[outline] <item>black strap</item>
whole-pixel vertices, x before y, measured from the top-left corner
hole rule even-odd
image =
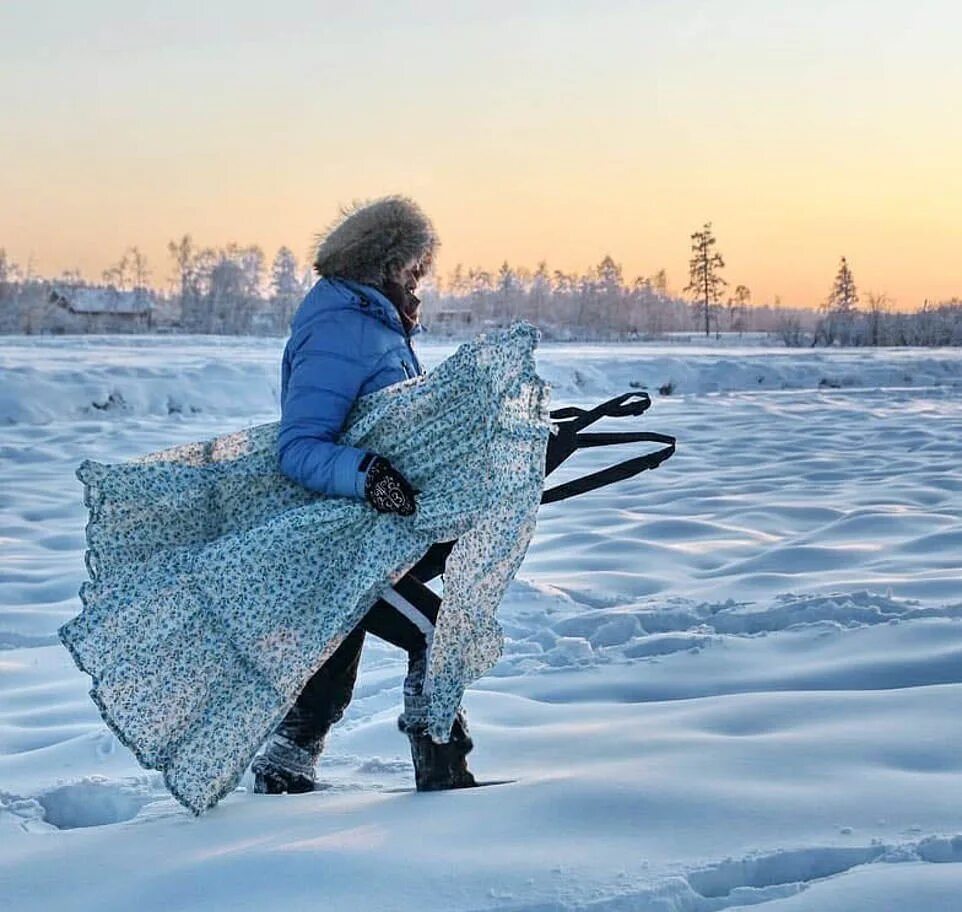
[[[651,401],[648,393],[625,393],[590,410],[568,407],[551,412],[550,417],[556,422],[557,432],[548,441],[545,474],[549,474],[578,449],[638,442],[652,442],[665,444],[662,449],[630,459],[586,476],[554,487],[543,493],[541,503],[552,503],[633,477],[643,471],[656,468],[675,453],[676,438],[667,435],[643,432],[578,433],[584,428],[603,417],[620,417],[641,415],[650,407]]]
[[[602,417],[616,417],[638,416],[644,413],[651,406],[651,400],[649,394],[642,392],[628,392],[620,395],[603,403],[588,411],[575,407],[565,407],[551,412],[550,417],[556,421],[577,419],[575,430],[580,430]]]
[[[613,483],[631,478],[643,471],[656,468],[673,455],[675,451],[675,440],[668,438],[671,442],[661,450],[627,460],[605,469],[554,487],[544,492],[541,499],[542,504],[557,502]],[[654,435],[660,437],[665,437],[668,435]]]
[[[576,480],[559,485],[543,493],[541,503],[553,503],[636,475],[645,470],[655,468],[671,456],[675,449],[675,438],[667,435],[645,432],[597,433],[579,433],[586,427],[603,417],[618,417],[642,415],[650,406],[651,400],[647,393],[626,393],[587,411],[574,407],[567,407],[551,412],[550,416],[556,423],[558,431],[550,436],[547,447],[545,475],[549,474],[578,449],[637,442],[652,442],[666,444],[661,450],[634,458]],[[447,560],[455,541],[434,544],[425,555],[409,572],[424,583],[442,574]]]
[[[549,441],[546,457],[545,475],[549,474],[579,447],[578,432],[603,417],[621,417],[642,415],[650,406],[651,400],[647,393],[626,393],[605,402],[588,411],[575,407],[567,407],[551,412],[550,417],[556,424],[556,432]]]

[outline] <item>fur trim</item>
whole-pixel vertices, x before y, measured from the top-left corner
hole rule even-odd
[[[393,269],[415,258],[431,259],[439,243],[433,224],[414,201],[404,196],[392,195],[370,201],[356,202],[351,207],[342,207],[340,215],[318,239],[313,269],[321,276],[336,276],[376,286],[384,286]]]

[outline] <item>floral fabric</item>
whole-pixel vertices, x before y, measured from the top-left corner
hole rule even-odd
[[[382,592],[412,566],[434,542],[457,539],[446,565],[442,603],[427,665],[428,728],[435,741],[446,741],[466,686],[490,669],[500,657],[503,637],[495,612],[528,547],[543,486],[549,392],[533,366],[538,331],[520,322],[506,330],[478,336],[430,373],[363,396],[355,404],[340,442],[386,455],[420,492],[414,517],[380,514],[364,502],[322,496],[291,481],[277,471],[276,421],[112,466],[87,460],[77,469],[89,511],[86,560],[90,578],[79,590],[84,610],[59,630],[80,668],[93,678],[92,696],[108,725],[147,768],[160,769],[173,796],[199,815],[232,790],[262,742],[284,716],[311,675],[324,663]]]

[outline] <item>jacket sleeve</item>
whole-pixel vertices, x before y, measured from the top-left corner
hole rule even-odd
[[[310,334],[292,355],[286,395],[283,402],[278,441],[279,466],[282,473],[306,487],[329,496],[363,498],[364,476],[358,469],[365,450],[339,445],[334,442],[342,431],[349,412],[367,376],[367,367],[363,359],[360,338],[362,331],[350,325],[329,325]]]

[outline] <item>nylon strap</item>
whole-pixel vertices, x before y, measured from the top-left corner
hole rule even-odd
[[[626,393],[605,402],[588,411],[573,407],[567,407],[551,412],[550,417],[557,422],[557,433],[549,439],[546,457],[546,476],[553,471],[578,449],[638,442],[652,442],[664,444],[662,449],[626,460],[613,466],[551,488],[543,493],[541,503],[553,503],[633,477],[643,471],[656,468],[675,453],[676,439],[672,436],[648,432],[578,433],[583,429],[603,417],[620,417],[641,415],[650,407],[651,401],[648,393]]]

